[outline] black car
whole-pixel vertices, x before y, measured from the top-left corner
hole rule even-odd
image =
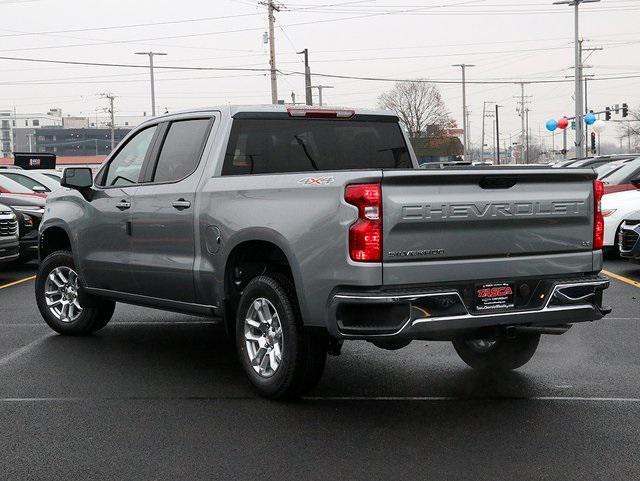
[[[38,251],[38,229],[44,213],[45,199],[35,196],[16,194],[5,194],[0,194],[0,203],[9,206],[13,209],[17,216],[19,231],[19,260],[25,262],[37,257]]]
[[[0,204],[0,264],[12,261],[19,257],[18,218],[16,214],[12,208],[3,204]]]
[[[622,224],[618,236],[618,244],[621,257],[640,262],[640,211],[637,211],[629,216]]]
[[[617,161],[614,163],[603,166],[597,169],[599,179],[605,183],[605,194],[630,190],[640,189],[640,156],[632,158],[622,161]]]

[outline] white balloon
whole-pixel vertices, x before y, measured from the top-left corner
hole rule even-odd
[[[600,133],[604,132],[607,128],[607,122],[601,120],[597,120],[592,126],[593,131],[597,133]]]

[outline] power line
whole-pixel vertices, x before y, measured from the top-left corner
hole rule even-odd
[[[339,79],[386,82],[404,82],[460,85],[462,80],[446,79],[418,79],[387,77],[361,76],[341,74],[322,73],[314,72],[314,76]],[[0,56],[0,60],[54,64],[123,68],[148,69],[149,65],[115,63],[65,60],[43,59],[19,57]],[[513,79],[497,80],[493,79],[483,80],[466,80],[466,84],[489,85],[504,85],[525,82],[531,84],[544,84],[569,83],[573,80],[562,78],[537,79],[515,78]],[[272,70],[268,68],[238,67],[211,67],[189,66],[164,66],[154,66],[158,70],[191,71],[230,71],[264,73],[268,73]],[[591,81],[622,80],[640,78],[640,74],[631,74],[629,75],[614,75],[595,77]],[[277,69],[280,75],[304,75],[304,71],[290,71]]]
[[[233,33],[238,33],[263,30],[263,26],[213,32],[193,33],[169,36],[155,37],[151,37],[140,39],[116,40],[78,44],[71,44],[58,46],[54,45],[48,45],[36,47],[28,47],[17,49],[6,49],[0,50],[0,52],[19,51],[66,48],[118,44],[143,43],[146,42],[171,39],[192,38]],[[356,19],[360,19],[390,15],[391,13],[385,12],[330,19],[323,19],[282,25],[285,27],[306,26],[307,25],[339,22]],[[488,0],[467,0],[451,4],[431,6],[427,6],[399,11],[402,13],[416,13],[425,10],[476,3],[481,3]],[[397,12],[392,13],[397,15]]]

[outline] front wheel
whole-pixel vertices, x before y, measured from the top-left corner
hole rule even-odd
[[[68,251],[57,251],[46,257],[40,265],[37,274],[35,286],[36,301],[40,312],[46,323],[55,331],[64,335],[88,335],[104,327],[112,317],[115,307],[115,302],[81,295],[81,280],[76,269],[72,254]]]
[[[236,331],[237,351],[246,374],[254,387],[262,396],[274,399],[291,398],[299,396],[315,386],[321,377],[326,360],[327,350],[324,338],[312,335],[304,330],[298,307],[295,290],[288,278],[275,274],[256,277],[247,285],[242,294],[237,312]]]
[[[453,341],[453,346],[460,357],[466,364],[475,369],[482,370],[514,370],[526,364],[536,352],[540,338],[539,334],[521,336],[511,339],[502,337],[498,338],[476,339],[461,338]]]

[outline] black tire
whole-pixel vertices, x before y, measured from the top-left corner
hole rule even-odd
[[[243,368],[253,386],[261,396],[273,399],[289,399],[298,397],[314,387],[320,379],[326,362],[327,350],[324,338],[312,335],[304,331],[294,287],[287,277],[277,274],[259,276],[250,281],[243,291],[238,307],[236,321],[236,348]],[[254,302],[261,297],[270,302],[277,312],[282,330],[282,341],[281,361],[278,367],[269,377],[265,377],[257,372],[252,365],[245,338],[245,320]]]
[[[36,276],[35,289],[36,299],[39,310],[46,323],[55,331],[64,335],[74,335],[79,336],[88,335],[105,327],[112,317],[115,307],[115,302],[94,297],[82,292],[83,282],[79,276],[80,292],[77,300],[83,310],[75,320],[65,322],[56,317],[47,304],[45,293],[47,277],[58,267],[66,267],[75,271],[75,264],[71,252],[62,250],[49,255],[41,262]]]
[[[453,345],[460,358],[469,366],[475,369],[482,370],[514,370],[524,365],[532,358],[535,353],[539,343],[540,335],[531,335],[521,336],[511,339],[505,337],[501,337],[494,340],[495,344],[490,348],[480,349],[473,345],[473,340],[466,339],[457,339],[453,341]]]

